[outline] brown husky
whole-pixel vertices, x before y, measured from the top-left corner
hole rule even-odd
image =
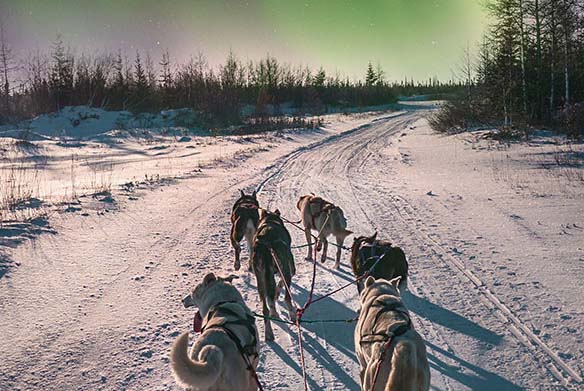
[[[400,289],[404,289],[407,287],[408,265],[405,254],[401,248],[397,247],[393,247],[389,241],[381,240],[376,240],[377,232],[369,237],[361,236],[354,239],[351,251],[351,266],[355,277],[359,278],[368,271],[375,278],[382,278],[390,280],[396,277],[401,277],[400,284]],[[359,293],[363,290],[363,281],[360,280],[357,285]],[[373,270],[369,270],[374,266]]]
[[[337,245],[336,260],[334,268],[338,269],[340,265],[341,249],[345,238],[353,232],[346,229],[347,222],[343,212],[339,207],[312,194],[302,196],[297,203],[297,207],[300,212],[308,246],[307,259],[312,260],[312,239],[311,230],[315,230],[318,234],[317,251],[323,250],[321,258],[322,263],[326,260],[328,244],[327,237],[331,235],[335,236]]]
[[[256,195],[256,190],[251,195],[247,195],[241,190],[241,196],[235,203],[232,209],[231,220],[232,226],[230,238],[232,246],[235,250],[235,257],[234,268],[236,271],[240,269],[240,257],[241,249],[240,242],[245,237],[250,255],[250,262],[249,267],[251,271],[251,251],[253,238],[256,232],[259,219],[259,215],[258,211],[259,205]]]
[[[255,275],[264,317],[265,333],[265,341],[275,340],[270,320],[266,317],[278,317],[275,306],[276,301],[279,295],[279,291],[285,284],[290,287],[292,278],[296,272],[294,260],[291,251],[291,238],[280,217],[280,213],[277,209],[273,214],[261,208],[259,225],[253,242],[252,253],[252,261],[253,271]],[[285,301],[291,321],[296,321],[295,309],[292,304],[292,300],[288,290],[285,290]],[[279,267],[282,272],[281,279],[277,288],[274,275],[279,273]]]

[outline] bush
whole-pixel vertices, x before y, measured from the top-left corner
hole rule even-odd
[[[566,115],[565,122],[566,120],[566,129],[568,137],[576,139],[584,138],[584,102],[579,103],[573,104],[567,107],[565,115]]]
[[[236,135],[240,135],[255,134],[270,131],[298,129],[315,129],[322,126],[322,121],[320,118],[312,119],[307,119],[299,117],[258,117],[256,118],[250,118],[244,125],[232,128],[230,133]]]
[[[432,128],[438,132],[443,133],[457,133],[466,130],[468,123],[468,118],[469,112],[468,107],[453,102],[446,103],[438,110],[429,117],[429,123]]]

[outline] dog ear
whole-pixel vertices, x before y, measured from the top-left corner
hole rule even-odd
[[[239,276],[234,274],[232,274],[226,277],[219,277],[219,279],[227,282],[232,283],[233,280],[239,278]]]
[[[272,213],[278,216],[282,215],[281,214],[281,211],[280,213],[279,209],[277,209]]]
[[[301,206],[300,205],[303,200],[308,196],[304,195],[302,196],[301,196],[297,202],[297,206],[296,204],[298,210],[300,210]]]
[[[368,276],[365,280],[364,284],[366,288],[370,286],[375,282],[375,278],[372,276]]]
[[[392,286],[399,291],[398,286],[401,280],[401,276],[399,276],[394,278],[389,281]]]
[[[215,281],[216,281],[216,277],[214,273],[210,272],[212,273],[208,273],[204,278],[203,283],[205,285],[207,285]]]
[[[254,198],[258,198],[255,196],[257,195],[257,191],[255,189],[252,194],[253,199]]]
[[[240,189],[240,191],[241,197],[245,197],[246,196],[243,190]]]

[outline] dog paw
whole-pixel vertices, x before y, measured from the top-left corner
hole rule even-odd
[[[311,262],[313,261],[313,257],[312,256],[308,256],[304,258],[306,259],[304,260]]]
[[[267,342],[271,342],[275,340],[273,333],[274,332],[266,332],[265,335],[265,341]]]

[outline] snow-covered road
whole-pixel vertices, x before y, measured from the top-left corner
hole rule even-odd
[[[404,293],[415,326],[427,342],[434,390],[560,390],[581,388],[584,310],[579,282],[583,276],[581,247],[583,219],[581,198],[561,200],[562,209],[539,212],[545,200],[527,198],[497,182],[486,166],[472,160],[477,153],[454,139],[444,140],[428,131],[423,112],[410,111],[399,115],[383,117],[348,131],[300,145],[289,145],[233,166],[219,166],[204,173],[152,191],[119,212],[103,216],[63,216],[53,222],[57,232],[15,249],[11,257],[22,265],[0,281],[0,390],[176,390],[168,366],[168,350],[176,335],[190,327],[193,313],[181,307],[180,298],[208,271],[232,272],[233,252],[228,242],[230,209],[240,189],[260,188],[259,204],[296,220],[295,204],[300,195],[314,192],[342,207],[348,220],[348,228],[358,234],[377,233],[405,250],[410,266],[409,292]],[[303,334],[311,390],[359,390],[358,366],[354,353],[352,323],[320,323],[306,325]],[[263,343],[258,372],[266,390],[302,390],[302,381],[296,329],[277,323],[275,343]],[[357,288],[351,287],[310,307],[305,317],[313,319],[348,319],[355,316],[358,305]],[[331,269],[333,261],[318,265],[315,293],[320,296],[352,279],[345,251],[340,272]],[[306,301],[311,280],[311,264],[304,260],[305,248],[294,251],[298,272],[291,287],[299,303]],[[259,309],[254,276],[243,270],[235,283],[252,309]],[[577,233],[559,238],[535,224],[541,220],[549,227],[568,216]],[[304,244],[303,233],[290,226],[294,244]],[[528,201],[530,210],[517,210]]]

